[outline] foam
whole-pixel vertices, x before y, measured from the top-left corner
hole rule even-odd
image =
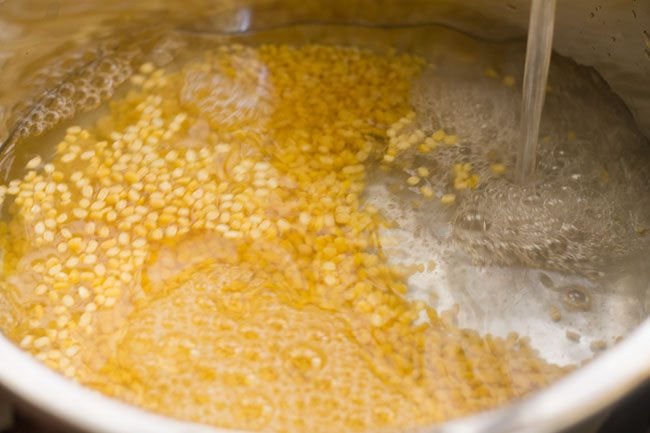
[[[147,25],[140,27],[121,28],[110,35],[92,43],[67,51],[63,54],[52,59],[29,79],[30,94],[13,107],[9,123],[11,133],[6,143],[12,144],[32,136],[37,136],[54,127],[64,120],[69,119],[78,114],[93,110],[113,96],[118,87],[133,74],[135,64],[144,61],[145,56],[156,46],[161,36],[160,29],[156,26]],[[159,44],[158,51],[165,49],[165,44]]]

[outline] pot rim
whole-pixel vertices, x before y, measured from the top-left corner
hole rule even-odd
[[[499,408],[433,426],[419,428],[414,431],[424,433],[516,433],[549,433],[569,427],[601,411],[650,378],[650,317],[620,343],[554,384],[519,401]],[[11,393],[47,413],[85,431],[100,433],[233,433],[237,430],[218,428],[175,420],[152,413],[109,397],[75,382],[46,367],[0,334],[0,381]]]

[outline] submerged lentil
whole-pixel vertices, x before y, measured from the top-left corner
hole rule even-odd
[[[7,186],[9,221],[0,225],[5,252],[0,297],[0,327],[17,343],[47,365],[88,386],[148,409],[183,419],[238,429],[285,431],[357,431],[383,427],[410,427],[445,420],[498,405],[537,389],[566,371],[543,362],[524,340],[514,335],[502,340],[455,326],[452,314],[438,315],[431,307],[405,299],[407,272],[386,262],[377,231],[390,223],[362,200],[365,174],[375,155],[389,163],[398,152],[420,143],[427,148],[456,145],[459,139],[440,130],[426,139],[423,132],[402,133],[414,118],[409,99],[410,85],[423,66],[423,60],[409,55],[379,55],[360,49],[313,45],[302,46],[264,45],[257,48],[225,45],[174,73],[143,64],[128,95],[111,101],[108,114],[89,127],[69,127],[51,162],[43,166],[39,157],[29,162],[27,175]],[[478,181],[469,164],[454,166],[454,189],[475,188]],[[421,167],[407,182],[428,198],[434,190],[420,182],[430,173]],[[455,194],[444,194],[441,203],[454,203]]]

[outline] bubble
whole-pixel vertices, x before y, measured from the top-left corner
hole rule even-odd
[[[258,59],[254,50],[250,48],[244,48],[239,56],[228,58],[227,62],[222,62],[222,57],[230,54],[224,51],[214,56],[212,65],[208,70],[202,65],[189,65],[185,74],[185,81],[180,94],[180,100],[183,105],[197,109],[212,123],[230,126],[243,125],[254,119],[268,117],[270,113],[267,101],[270,96],[270,84],[267,80],[268,72],[266,67],[262,61]],[[231,74],[232,70],[240,71],[235,75]]]
[[[569,308],[573,310],[583,311],[587,311],[591,309],[591,298],[586,288],[582,286],[578,285],[572,285],[563,289],[563,293],[562,300],[565,305]]]
[[[156,30],[150,26],[139,28],[135,27],[128,29],[121,29],[113,35],[67,52],[51,61],[29,78],[29,84],[32,89],[32,96],[21,101],[14,107],[10,126],[15,132],[11,137],[12,143],[33,135],[39,135],[53,127],[61,121],[70,118],[75,114],[91,110],[113,95],[114,89],[125,81],[133,72],[132,64],[144,55],[146,45],[139,38],[150,32],[149,38],[156,39]]]
[[[490,223],[483,217],[481,213],[476,210],[471,209],[457,216],[455,223],[457,227],[467,230],[474,231],[487,231],[490,227]]]
[[[239,406],[233,409],[233,412],[237,413],[245,420],[257,429],[261,428],[269,422],[274,412],[274,407],[270,400],[262,397],[253,398],[249,397],[233,404]]]
[[[287,360],[287,367],[294,371],[300,372],[302,374],[307,374],[311,372],[317,371],[323,368],[325,364],[325,355],[318,350],[307,345],[301,345],[289,349],[286,354]]]

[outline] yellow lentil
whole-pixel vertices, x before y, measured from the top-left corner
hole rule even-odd
[[[440,129],[440,130],[435,131],[432,136],[433,140],[440,142],[444,140],[446,136],[446,135],[445,131]]]
[[[500,175],[506,172],[506,167],[504,164],[494,163],[496,164],[491,164],[490,167],[491,172],[497,175]]]
[[[446,135],[443,140],[446,145],[452,145],[457,144],[458,140],[458,137],[455,135]]]
[[[561,312],[559,308],[555,306],[551,306],[549,310],[549,314],[552,321],[554,322],[558,322],[560,321],[562,317]]]
[[[446,205],[451,204],[455,202],[456,198],[455,194],[444,194],[441,198],[441,203]]]
[[[489,67],[484,70],[485,77],[486,76],[490,78],[498,78],[499,76],[498,72],[493,68]]]
[[[502,80],[503,84],[509,87],[513,87],[515,84],[515,79],[514,77],[510,75],[505,75]]]
[[[595,340],[590,343],[590,349],[594,352],[599,352],[605,350],[607,347],[607,343],[603,340]]]
[[[417,176],[411,176],[407,179],[407,183],[412,186],[418,185],[417,184],[420,182],[420,178]]]
[[[581,338],[581,336],[580,334],[576,332],[571,330],[567,330],[566,333],[566,338],[573,342],[579,342]]]
[[[425,185],[425,186],[420,187],[420,191],[423,196],[427,198],[429,198],[433,197],[434,193],[433,189],[429,186]]]

